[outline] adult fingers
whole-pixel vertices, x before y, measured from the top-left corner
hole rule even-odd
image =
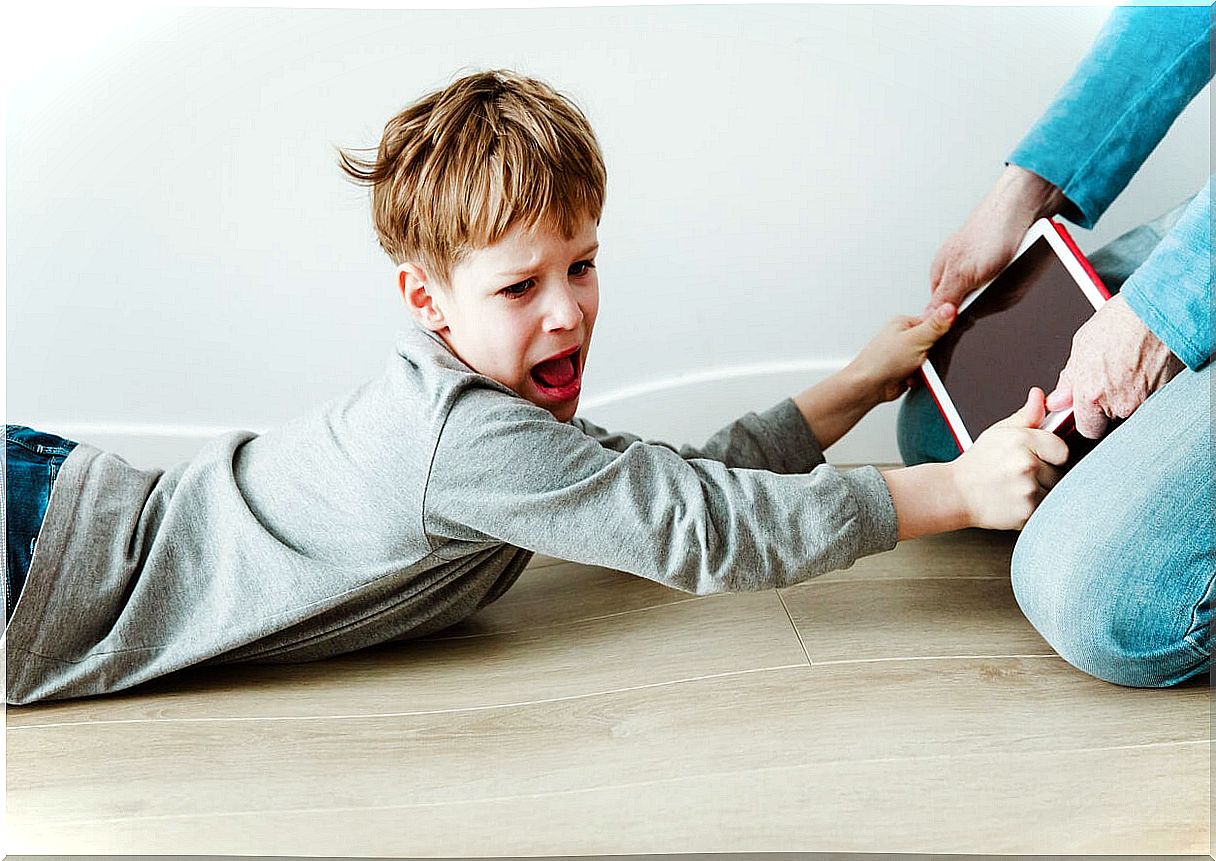
[[[931,293],[935,293],[940,285],[946,267],[946,263],[948,252],[948,243],[944,245],[937,252],[932,261],[930,268],[930,287]]]
[[[952,236],[939,250],[930,268],[930,279],[931,297],[922,315],[927,316],[932,313],[940,306],[947,303],[957,306],[966,295],[977,286],[973,279],[966,276],[967,268],[963,262],[957,238]]]
[[[1075,425],[1078,432],[1084,437],[1095,440],[1101,437],[1108,423],[1108,418],[1098,405],[1092,402],[1082,401],[1073,403]]]
[[[1060,374],[1056,386],[1047,397],[1046,402],[1047,409],[1054,411],[1066,408],[1073,404],[1072,386],[1067,366]]]

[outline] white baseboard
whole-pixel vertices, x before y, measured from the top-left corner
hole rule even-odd
[[[664,379],[585,398],[578,414],[609,429],[630,431],[646,438],[677,444],[701,444],[715,431],[747,411],[760,411],[832,374],[842,363],[774,363],[726,368]],[[145,423],[34,421],[18,418],[19,422],[120,455],[130,463],[141,468],[164,468],[191,458],[208,440],[235,428],[224,426],[169,425]],[[895,440],[896,403],[879,406],[845,437],[828,450],[829,461],[840,464],[899,463],[899,455]],[[259,433],[267,428],[249,427]]]

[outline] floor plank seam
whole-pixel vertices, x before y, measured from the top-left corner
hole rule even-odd
[[[786,615],[794,634],[797,639],[805,657],[807,662],[807,666],[812,666],[813,662],[809,655],[806,645],[787,605],[779,589],[777,590],[777,597]]]
[[[401,804],[307,808],[287,808],[158,814],[142,816],[110,817],[44,823],[44,827],[69,827],[98,826],[117,823],[288,814],[326,814],[418,809],[525,800],[536,800],[606,791],[630,790],[693,781],[711,780],[743,776],[755,776],[846,763],[853,765],[874,765],[973,759],[1005,759],[1038,754],[1072,754],[1103,753],[1212,745],[1211,739],[1187,739],[1174,741],[1125,745],[1021,751],[997,751],[829,760],[689,775],[618,784],[606,784],[570,789],[477,798],[418,802]]]
[[[628,692],[765,672],[773,672],[791,669],[808,670],[807,664],[798,663],[694,676],[619,688],[601,690],[541,699],[442,709],[398,712],[313,715],[234,716],[143,718],[67,721],[49,723],[8,726],[7,731],[68,727],[166,723],[185,723],[344,720],[409,717],[484,711],[571,701]]]
[[[850,576],[815,578],[789,586],[781,587],[780,591],[789,591],[824,585],[861,584],[871,585],[879,583],[906,583],[920,581],[935,581],[939,580],[958,581],[970,581],[974,580],[993,581],[1009,580],[1008,575],[908,575],[910,576],[882,577]]]
[[[1056,653],[1035,653],[1033,654],[1001,654],[979,655],[943,655],[865,658],[853,659],[821,660],[816,662],[815,666],[828,666],[854,664],[912,661],[961,660],[998,659],[1053,658],[1064,660]]]

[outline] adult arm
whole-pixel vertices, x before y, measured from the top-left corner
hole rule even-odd
[[[1207,183],[1191,202],[1180,219],[1124,285],[1121,293],[1130,308],[1174,354],[1194,371],[1208,363],[1216,350],[1214,343],[1212,308],[1214,296],[1211,251],[1211,201],[1212,179],[1210,175]]]
[[[1125,7],[1114,10],[1086,56],[1049,107],[1013,151],[1003,173],[961,228],[945,241],[935,257],[929,274],[933,293],[927,311],[945,302],[959,303],[974,289],[991,279],[1008,263],[1026,230],[1037,218],[1060,214],[1087,228],[1094,224],[1163,137],[1178,115],[1211,78],[1210,52],[1211,18],[1207,7]]]
[[[1212,19],[1209,7],[1136,6],[1115,8],[1090,50],[1043,115],[1016,147],[1007,161],[1043,178],[1062,193],[1064,200],[1060,214],[1087,229],[1094,225],[1161,140],[1181,112],[1211,79],[1210,46]]]

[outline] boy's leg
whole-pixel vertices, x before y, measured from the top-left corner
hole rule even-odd
[[[1184,370],[1109,435],[1054,488],[1028,522],[1017,543],[1011,565],[1014,592],[1026,616],[1062,657],[1085,672],[1118,684],[1141,687],[1168,686],[1208,671],[1211,665],[1210,627],[1216,557],[1213,517],[1216,482],[1212,458],[1212,364],[1199,371]]]
[[[897,418],[897,441],[904,463],[908,465],[929,462],[943,462],[955,459],[960,452],[928,389],[918,384],[903,398]],[[1089,261],[1113,295],[1117,293],[1130,275],[1147,257],[1178,220],[1190,202],[1189,198],[1183,203],[1161,216],[1121,235],[1089,256]],[[1018,406],[1012,405],[1010,412]]]
[[[41,433],[19,425],[6,425],[6,446],[4,511],[5,527],[5,591],[6,623],[10,618],[27,576],[37,537],[44,518],[52,487],[61,465],[76,443],[51,434]]]

